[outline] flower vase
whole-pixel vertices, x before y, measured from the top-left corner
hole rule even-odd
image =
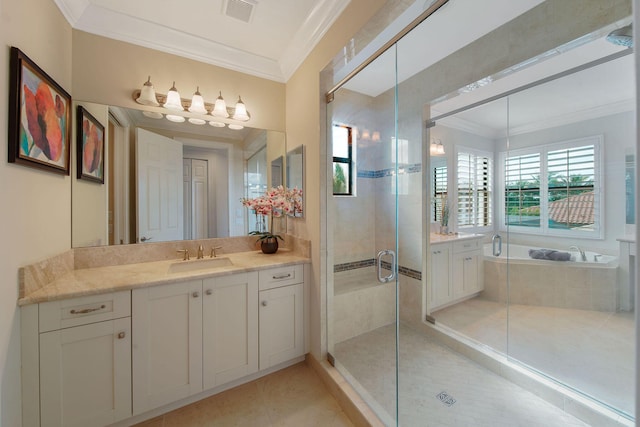
[[[272,254],[277,252],[278,248],[278,242],[276,237],[268,237],[270,238],[266,238],[261,241],[261,249],[264,254]]]

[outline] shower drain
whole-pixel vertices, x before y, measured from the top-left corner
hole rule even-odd
[[[437,395],[438,400],[444,404],[449,407],[453,405],[456,401],[455,399],[446,392],[444,391],[443,391]]]

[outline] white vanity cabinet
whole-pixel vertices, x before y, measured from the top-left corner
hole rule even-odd
[[[481,244],[481,240],[465,240],[453,243],[453,299],[456,300],[470,296],[483,290],[484,264]]]
[[[254,272],[220,277],[203,280],[203,375],[204,389],[208,389],[254,373],[258,371],[258,273]]]
[[[257,345],[258,323],[258,273],[252,272],[133,290],[133,413],[138,414],[181,399],[256,372],[258,368],[258,349]]]
[[[131,416],[131,338],[130,291],[42,303],[38,305],[39,343],[40,426],[52,426],[79,427],[107,425]]]
[[[259,313],[259,325],[260,370],[266,369],[278,364],[305,354],[304,331],[304,292],[303,265],[285,267],[266,270],[260,272]]]
[[[431,312],[471,297],[475,295],[484,289],[483,278],[483,265],[482,242],[480,236],[476,238],[471,238],[454,240],[436,243],[431,245],[431,280],[428,305]]]
[[[133,368],[133,411],[134,415],[192,395],[203,390],[202,378],[202,280],[191,281],[132,290],[132,318],[133,340],[132,350]]]
[[[59,426],[98,427],[114,424],[125,425],[132,416],[142,415],[138,419],[173,408],[180,403],[197,400],[303,360],[306,350],[305,335],[308,328],[308,301],[304,292],[305,273],[310,272],[301,264],[216,275],[212,277],[135,287],[131,290],[24,305],[21,309],[21,330],[23,427]]]
[[[447,244],[432,245],[431,252],[431,278],[430,307],[434,308],[447,303],[452,300],[452,293],[450,276],[451,262],[451,246]]]

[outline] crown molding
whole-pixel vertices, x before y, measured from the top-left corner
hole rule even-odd
[[[88,0],[54,0],[63,15],[73,28],[93,34],[172,54],[277,82],[284,83],[289,79],[326,33],[335,20],[349,4],[343,0],[325,0],[317,2],[279,59],[268,58],[212,41],[137,17],[122,13],[93,4]]]
[[[164,52],[271,80],[285,82],[277,61],[256,55],[199,37],[189,34],[152,22],[97,6],[90,5],[76,22],[74,28],[101,36],[126,42]],[[110,25],[115,22],[119,24]]]
[[[323,0],[316,3],[313,9],[301,25],[284,52],[280,60],[280,65],[285,81],[291,77],[322,38],[347,6],[349,2],[342,0]]]
[[[519,135],[586,121],[621,113],[632,111],[635,109],[635,99],[627,99],[593,107],[575,111],[549,118],[545,118],[533,121],[524,125],[513,127],[509,129],[509,136]],[[479,124],[459,117],[450,116],[437,121],[437,124],[485,137],[494,139],[507,137],[507,132],[503,129],[495,129],[489,126]]]
[[[550,118],[541,119],[527,124],[510,129],[509,134],[513,136],[566,125],[596,119],[607,116],[635,110],[635,99],[626,100],[618,101],[581,110],[574,111],[561,115]],[[504,133],[502,136],[506,136]]]
[[[53,0],[65,18],[74,29],[77,23],[86,11],[91,5],[89,0]]]

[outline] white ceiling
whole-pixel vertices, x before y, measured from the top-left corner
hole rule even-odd
[[[487,1],[469,0],[451,0],[398,42],[397,59],[393,52],[389,51],[352,79],[345,85],[348,89],[375,97],[394,86],[396,80],[395,72],[397,68],[397,81],[402,82],[441,60],[447,56],[543,2],[545,0],[491,0]],[[406,11],[406,16],[400,16],[397,21],[406,21],[405,25],[390,25],[395,28],[393,34],[383,33],[366,49],[351,62],[357,65],[374,51],[373,47],[377,44],[381,46],[397,33],[423,11],[414,9],[418,6],[423,9],[432,2],[418,1]],[[338,81],[351,70],[346,67],[338,73],[335,80]]]
[[[166,52],[279,82],[286,82],[348,4],[350,0],[184,0],[180,2],[164,0],[54,0],[73,28],[94,34]],[[228,2],[248,7],[252,12],[248,23],[225,14]]]
[[[73,28],[110,38],[124,41],[277,81],[286,82],[347,5],[350,0],[191,0],[180,2],[160,0],[54,0]],[[402,82],[485,34],[541,3],[544,0],[451,0],[426,21],[404,37],[398,45],[397,69],[393,52],[383,55],[345,85],[348,89],[375,97],[391,88],[397,81]],[[602,66],[581,77],[571,77],[558,84],[542,87],[536,91],[527,91],[529,110],[520,117],[510,117],[511,128],[525,130],[575,115],[579,112],[632,108],[634,77],[631,59],[626,59],[623,66]],[[565,52],[503,77],[489,85],[444,101],[432,107],[435,116],[523,85],[621,49],[603,41],[599,41]],[[503,109],[488,105],[449,118],[441,123],[494,137],[504,133]],[[335,75],[336,82],[392,37],[430,5],[433,0],[415,0],[405,12]],[[254,5],[249,23],[224,14],[229,2],[247,2]],[[436,39],[437,43],[424,42]],[[560,93],[572,93],[569,97]]]
[[[510,95],[508,109],[505,97],[436,121],[437,123],[490,138],[505,137],[508,129],[510,135],[520,134],[633,110],[635,106],[635,69],[632,55],[627,55]],[[603,37],[508,75],[490,84],[432,105],[433,117],[462,108],[583,65],[627,49],[607,42]]]

